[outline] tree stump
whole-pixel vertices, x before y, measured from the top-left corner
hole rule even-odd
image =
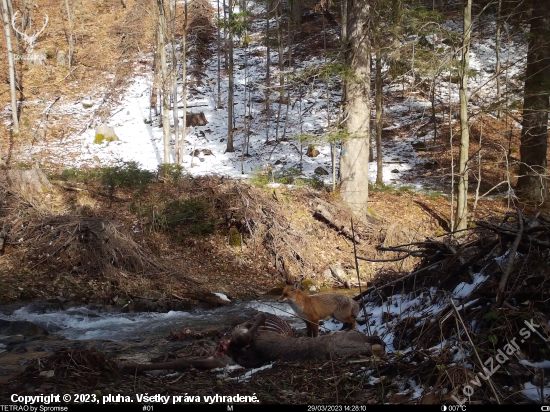
[[[18,194],[33,195],[41,195],[46,192],[51,191],[53,187],[42,170],[38,169],[24,170],[9,169],[11,170],[0,171],[0,186],[4,187],[8,190]]]
[[[186,126],[189,127],[203,126],[207,124],[208,124],[208,122],[203,112],[199,112],[201,113],[187,113],[186,116]]]
[[[57,65],[62,66],[67,66],[68,64],[67,56],[65,52],[63,51],[58,51],[57,56]]]
[[[115,132],[113,127],[103,125],[95,127],[95,134],[94,143],[99,144],[103,143],[105,141],[109,142],[114,141],[118,141],[119,139]]]

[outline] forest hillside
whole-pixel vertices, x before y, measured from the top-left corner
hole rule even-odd
[[[11,402],[11,393],[86,393],[100,397],[120,395],[126,403],[142,392],[207,396],[256,395],[260,403],[403,404],[504,404],[547,403],[549,398],[550,321],[549,314],[548,114],[550,105],[550,13],[543,3],[529,0],[371,0],[313,1],[236,0],[1,0],[4,33],[0,49],[0,201],[0,383],[0,397]],[[352,316],[363,346],[356,352],[337,346],[348,320],[318,319],[319,337],[306,337],[312,327],[279,298],[289,282],[308,296],[337,293],[357,302],[359,312]],[[290,350],[291,355],[269,358],[261,331],[233,355],[236,365],[222,364],[220,353],[232,348],[227,339],[238,325],[250,324],[260,312],[269,313],[294,330],[288,347],[311,344],[310,350]],[[213,354],[219,370],[203,366]],[[144,372],[158,364],[161,372]]]

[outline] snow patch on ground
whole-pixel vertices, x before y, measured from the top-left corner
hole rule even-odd
[[[213,294],[217,296],[222,300],[224,301],[231,302],[231,301],[225,294],[221,293],[214,292]]]
[[[225,74],[221,83],[222,109],[217,108],[217,59],[215,42],[209,46],[213,55],[203,63],[201,82],[188,87],[188,113],[204,113],[209,124],[190,128],[186,132],[183,167],[194,176],[217,174],[238,178],[248,178],[263,170],[279,172],[286,169],[307,177],[316,176],[328,184],[332,179],[332,149],[323,136],[337,119],[342,95],[339,80],[333,77],[329,84],[318,79],[290,91],[290,106],[281,106],[280,138],[284,134],[288,140],[274,143],[278,91],[274,89],[271,98],[271,114],[267,123],[265,112],[265,49],[261,36],[265,29],[264,13],[266,7],[252,2],[249,7],[259,16],[252,21],[249,31],[250,38],[261,37],[251,42],[248,48],[235,47],[235,153],[226,153],[228,123],[227,112],[228,83]],[[109,104],[111,115],[105,123],[115,128],[119,141],[96,144],[94,129],[87,127],[95,124],[94,112],[103,102],[114,76],[106,74],[104,83],[98,85],[95,93],[71,102],[62,98],[52,107],[48,124],[54,124],[59,116],[70,116],[76,126],[63,134],[58,142],[43,142],[38,138],[31,148],[18,155],[34,160],[81,168],[112,164],[118,160],[139,162],[144,169],[155,170],[163,161],[163,134],[158,119],[150,109],[150,88],[153,83],[151,72],[152,56],[141,56],[134,63],[135,77],[125,90],[116,91],[118,103]],[[430,183],[422,172],[425,161],[410,145],[416,141],[432,142],[433,134],[430,124],[431,102],[416,90],[417,80],[413,75],[407,75],[383,87],[389,100],[385,108],[385,134],[383,142],[383,183],[399,185],[407,183],[418,190]],[[496,58],[494,38],[489,36],[473,43],[471,48],[470,65],[475,74],[469,81],[472,109],[486,104],[496,97],[494,69]],[[501,53],[507,77],[514,87],[519,87],[526,56],[525,36],[519,35],[511,37],[503,36]],[[455,111],[458,106],[458,85],[449,82],[449,71],[442,71],[436,83],[435,94],[436,105],[450,105]],[[325,57],[297,55],[293,56],[295,72],[326,64]],[[447,57],[451,48],[435,35],[427,35],[428,40]],[[444,29],[462,33],[462,22],[451,20],[443,24]],[[278,79],[277,53],[272,50],[272,83]],[[318,157],[308,157],[305,152],[310,143],[320,151]],[[369,166],[370,180],[376,179],[376,158]],[[484,24],[484,30],[494,31],[494,24],[488,19],[475,24]],[[311,139],[301,144],[292,136],[311,135]],[[327,36],[338,36],[338,27],[327,27]],[[409,36],[405,41],[419,43],[419,36]],[[245,144],[246,127],[251,127],[247,148]],[[183,123],[182,103],[180,101],[179,124]],[[438,119],[448,118],[449,113],[436,113]],[[336,151],[337,167],[340,149],[337,144]],[[250,124],[245,123],[245,116],[251,117]],[[51,102],[42,102],[46,110]],[[217,9],[217,2],[211,0],[212,5]]]
[[[261,367],[253,369],[240,376],[232,378],[225,378],[226,381],[230,381],[247,382],[252,376],[254,374],[260,371],[267,369],[271,369],[273,365],[272,362],[271,364],[265,365]]]
[[[524,385],[524,389],[522,392],[525,396],[534,401],[540,401],[541,397],[541,390],[540,386],[536,386],[534,385],[530,382],[526,382]],[[544,389],[544,397],[545,401],[550,398],[550,386],[545,386]]]

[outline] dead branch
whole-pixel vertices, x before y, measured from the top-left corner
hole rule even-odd
[[[504,298],[504,294],[510,273],[514,262],[517,249],[522,237],[523,233],[523,217],[519,208],[516,208],[518,217],[519,227],[516,238],[509,251],[509,257],[502,275],[501,280],[499,284],[496,302],[498,306],[501,304]]]
[[[321,205],[317,205],[314,213],[314,217],[318,219],[326,222],[335,229],[345,235],[349,239],[353,241],[358,244],[362,243],[361,239],[356,235],[354,236],[351,229],[345,225],[345,223],[333,215],[328,209]]]

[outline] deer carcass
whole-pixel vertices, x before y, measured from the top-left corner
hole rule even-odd
[[[282,319],[274,315],[266,313],[260,313],[248,322],[235,328],[228,339],[222,341],[213,356],[179,359],[172,362],[145,364],[128,363],[119,365],[120,369],[123,373],[133,373],[143,371],[163,369],[186,369],[192,367],[199,369],[210,369],[237,363],[244,367],[258,367],[265,363],[276,361],[324,360],[360,356],[369,356],[373,354],[381,356],[385,353],[384,343],[380,338],[367,336],[357,331],[341,331],[319,337],[314,339],[309,337],[296,337],[290,326]]]

